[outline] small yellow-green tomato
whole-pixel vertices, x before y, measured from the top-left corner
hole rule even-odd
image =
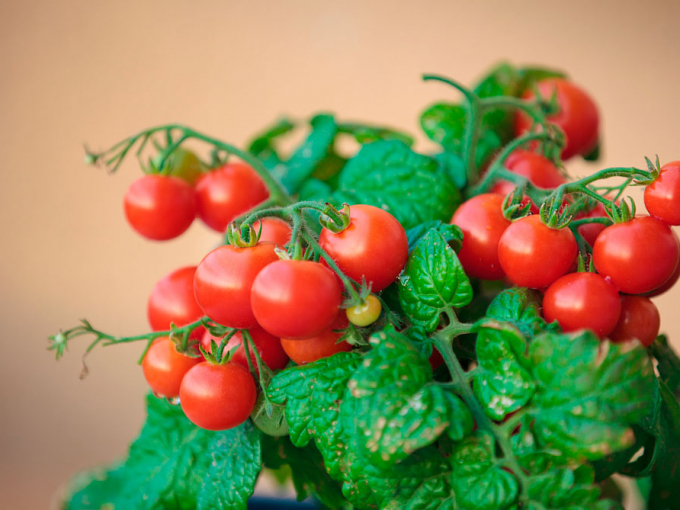
[[[346,310],[346,314],[349,321],[356,326],[363,327],[367,326],[375,322],[381,314],[381,302],[375,295],[369,295],[362,304],[351,307]]]

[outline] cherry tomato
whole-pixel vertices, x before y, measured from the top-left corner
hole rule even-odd
[[[595,149],[598,141],[599,121],[599,115],[597,107],[591,97],[582,89],[566,79],[556,78],[550,78],[538,82],[536,86],[540,94],[544,99],[549,100],[555,92],[560,111],[547,119],[558,126],[564,131],[566,138],[566,145],[562,152],[562,158],[566,160],[575,155],[586,155]],[[519,112],[515,118],[515,133],[518,137],[532,129],[532,121],[526,114]],[[533,90],[527,90],[523,95],[523,99],[535,99]]]
[[[196,185],[196,191],[198,203],[198,215],[207,226],[219,232],[224,232],[229,223],[239,215],[246,212],[268,198],[269,194],[265,184],[256,172],[249,166],[243,163],[228,163],[222,167],[203,175]]]
[[[331,270],[317,262],[309,261],[279,260],[266,266],[257,275],[252,285],[250,301],[254,315],[260,325],[271,334],[279,338],[298,339],[310,338],[319,334],[328,328],[336,317],[343,298],[337,278]]]
[[[239,364],[231,362],[221,365],[213,365],[206,362],[201,362],[189,370],[182,381],[180,388],[180,402],[183,410],[190,421],[201,428],[214,431],[230,429],[239,425],[247,419],[253,410],[255,405],[257,394],[255,383],[249,371]]]
[[[373,292],[379,292],[393,282],[404,268],[408,255],[408,241],[404,229],[395,217],[380,208],[368,205],[352,205],[350,209],[350,222],[348,228],[336,234],[324,227],[319,237],[319,243],[348,277],[360,283],[364,277],[370,285]]]
[[[192,223],[196,215],[196,196],[192,187],[184,181],[176,177],[171,177],[155,174],[150,174],[142,177],[133,182],[126,192],[124,199],[124,206],[126,217],[130,225],[141,235],[152,240],[167,240],[177,237],[187,230]]]
[[[680,249],[677,238],[667,224],[656,218],[649,216],[643,216],[607,227],[598,237],[593,247],[593,261],[598,272],[604,276],[608,276],[621,292],[629,294],[641,294],[653,291],[666,283],[673,274],[678,264]]]
[[[291,240],[292,230],[288,223],[280,219],[271,217],[268,217],[261,220],[261,231],[259,241],[262,242],[271,242],[279,246],[284,246]],[[256,232],[260,230],[260,220],[252,224]]]
[[[680,225],[680,161],[675,161],[662,166],[659,175],[654,182],[645,188],[644,197],[645,206],[650,214],[658,218],[671,225]]]
[[[174,343],[169,337],[160,337],[153,342],[142,361],[142,367],[145,378],[154,393],[159,397],[174,398],[179,396],[181,381],[190,368],[201,362],[201,358],[194,358],[178,353]]]
[[[259,353],[262,360],[270,370],[274,371],[283,369],[287,364],[289,359],[281,345],[281,340],[271,335],[256,325],[248,330],[251,336],[256,348]],[[233,348],[238,347],[233,356],[231,362],[237,363],[250,370],[245,349],[243,345],[243,340],[241,331],[237,331],[230,339],[224,349],[225,353],[232,350]],[[211,341],[214,340],[218,347],[221,341],[220,337],[214,337],[206,330],[201,341],[201,345],[205,351],[211,352]],[[255,354],[250,347],[250,355],[253,366],[259,375]]]
[[[333,323],[330,327],[314,337],[303,340],[282,339],[281,342],[283,348],[288,355],[296,364],[301,365],[314,362],[320,359],[328,357],[339,352],[349,352],[353,347],[345,341],[338,343],[338,341],[341,337],[344,329],[348,326],[348,322],[343,313],[339,313]]]
[[[539,215],[530,215],[515,221],[505,230],[499,241],[498,252],[500,263],[507,276],[515,285],[532,288],[540,288],[548,286],[570,269],[577,255],[577,243],[569,228],[553,229],[542,223]]]
[[[621,297],[621,312],[619,320],[615,328],[609,337],[613,341],[618,343],[634,339],[639,340],[645,347],[649,347],[658,335],[660,328],[660,315],[658,309],[650,299],[646,297],[625,295]]]
[[[203,312],[196,301],[194,294],[193,282],[196,266],[189,266],[171,272],[156,283],[149,297],[147,305],[147,317],[152,330],[156,331],[169,330],[172,323],[179,327],[198,320],[203,316]],[[204,327],[198,327],[192,333],[190,337],[200,339],[204,331]]]
[[[519,149],[514,151],[505,161],[505,167],[512,172],[525,177],[538,188],[545,189],[555,188],[566,182],[559,170],[549,159],[540,154],[533,152]],[[506,196],[515,189],[515,185],[508,181],[503,180],[496,183],[490,192],[499,194]]]
[[[433,371],[435,370],[445,362],[444,358],[441,354],[437,349],[433,347],[432,353],[429,358],[428,361]]]
[[[367,326],[375,322],[379,318],[382,308],[380,300],[375,295],[368,295],[363,303],[346,309],[346,315],[349,321],[356,326],[363,327]]]
[[[487,280],[501,280],[505,275],[498,258],[498,244],[502,234],[512,223],[503,216],[502,207],[504,196],[496,194],[481,194],[466,201],[457,209],[450,223],[460,227],[464,234],[462,247],[458,255],[460,261],[466,273],[471,276]]]
[[[598,223],[587,223],[578,227],[578,232],[592,248],[597,238],[606,227],[606,225]],[[599,203],[591,210],[586,212],[582,212],[577,215],[575,219],[607,217],[603,204]]]
[[[557,321],[565,332],[570,332],[582,329],[589,329],[595,332],[600,338],[604,338],[615,328],[621,312],[621,302],[617,289],[603,277],[596,273],[578,272],[563,276],[550,285],[544,294],[543,303],[543,311],[545,319],[549,322]]]
[[[264,267],[278,260],[274,243],[259,243],[252,247],[242,248],[231,246],[222,246],[208,253],[198,266],[194,279],[194,291],[197,302],[205,314],[215,321],[225,326],[242,329],[255,326],[257,322],[250,305],[250,297],[251,287],[256,276]]]
[[[660,287],[649,293],[644,294],[649,298],[656,297],[663,294],[672,288],[677,283],[680,278],[680,262],[674,272],[668,280]],[[680,246],[680,241],[675,233],[674,234],[677,242]]]
[[[163,171],[165,175],[169,175],[180,178],[193,186],[204,170],[204,165],[196,155],[191,151],[178,147],[170,155],[166,160],[166,165]],[[155,167],[160,169],[160,153],[154,160]]]

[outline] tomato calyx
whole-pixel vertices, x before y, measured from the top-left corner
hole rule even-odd
[[[562,207],[563,203],[558,197],[552,197],[547,200],[541,205],[539,214],[542,222],[551,229],[559,230],[568,226],[572,218],[567,207]]]
[[[615,224],[627,222],[635,218],[636,212],[636,205],[632,197],[626,197],[622,200],[620,206],[613,201],[609,206],[605,206],[605,211],[610,220]]]
[[[244,223],[240,228],[234,223],[230,223],[227,229],[227,241],[230,245],[241,248],[246,248],[255,246],[258,242],[262,228],[261,224],[258,231],[252,225]]]
[[[510,193],[504,199],[502,206],[503,217],[509,221],[513,221],[529,215],[531,214],[532,201],[525,199],[526,181],[523,185],[519,185]]]
[[[659,176],[662,170],[658,153],[655,157],[655,161],[653,162],[647,157],[645,157],[647,168],[649,173],[649,177],[638,177],[634,180],[636,185],[641,185],[646,186],[652,184]]]
[[[343,203],[342,211],[340,211],[327,201],[319,218],[320,224],[325,228],[336,234],[341,232],[349,226],[350,222],[350,207],[348,203]]]

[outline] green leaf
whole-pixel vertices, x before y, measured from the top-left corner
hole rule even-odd
[[[468,304],[472,298],[472,288],[455,252],[448,243],[447,239],[441,232],[431,229],[425,236],[421,238],[409,256],[406,267],[399,281],[399,295],[402,308],[414,324],[421,326],[430,331],[435,331],[440,321],[440,314],[449,307],[459,308]]]
[[[549,327],[541,315],[541,307],[542,299],[540,295],[537,291],[531,289],[514,287],[500,292],[492,301],[487,311],[487,317],[501,321],[509,322],[519,329],[522,334],[530,338],[539,332],[548,329]],[[552,325],[549,329],[556,329]]]
[[[468,510],[500,510],[508,508],[515,502],[519,489],[517,481],[514,476],[506,471],[497,463],[491,438],[484,434],[475,434],[454,447],[451,460],[453,468],[452,477],[453,488],[456,498],[462,509]]]
[[[246,509],[248,500],[252,496],[257,478],[261,468],[261,457],[260,434],[248,420],[237,428],[217,433],[209,443],[205,453],[210,455],[210,464],[198,498],[197,510],[228,509]]]
[[[380,141],[363,146],[357,155],[350,160],[340,174],[337,190],[332,197],[332,202],[339,205],[345,201],[351,205],[359,203],[373,205],[384,209],[396,217],[406,229],[424,222],[434,220],[449,221],[461,200],[459,190],[441,172],[438,163],[431,158],[414,152],[403,142],[395,140]]]
[[[476,396],[484,405],[484,410],[492,419],[501,420],[505,415],[518,409],[525,405],[533,395],[536,389],[532,376],[527,366],[529,364],[526,358],[527,343],[524,337],[515,329],[510,326],[504,326],[499,323],[498,328],[485,327],[479,332],[476,347],[477,357],[479,365],[479,372],[474,379],[474,391]]]
[[[444,174],[447,175],[457,188],[464,189],[467,183],[466,166],[459,154],[452,152],[444,151],[434,156],[434,158],[439,164]]]
[[[331,508],[338,508],[343,506],[346,502],[342,494],[340,485],[332,480],[325,470],[322,457],[317,448],[311,443],[301,449],[293,445],[288,437],[273,437],[262,434],[262,453],[265,466],[271,469],[279,469],[284,466],[289,466],[298,501],[302,501],[313,495],[324,505]]]
[[[304,142],[298,147],[285,164],[286,170],[281,177],[281,181],[284,186],[291,193],[295,192],[306,179],[310,177],[319,164],[331,153],[337,131],[337,126],[333,115],[321,114],[314,117],[311,121],[312,129]]]
[[[442,234],[451,247],[458,252],[462,246],[463,235],[462,231],[458,226],[442,222],[438,220],[426,222],[409,229],[406,232],[409,248],[409,253],[414,249],[416,245],[430,230],[434,230]]]
[[[343,123],[338,125],[338,132],[340,133],[352,135],[358,143],[363,144],[370,143],[381,140],[398,140],[410,146],[414,143],[413,138],[407,134],[390,128],[356,123]]]
[[[155,509],[159,508],[176,509],[188,509],[196,507],[196,501],[205,475],[208,469],[210,459],[206,452],[214,434],[196,427],[187,419],[179,406],[172,406],[164,400],[148,395],[147,400],[148,417],[139,437],[131,445],[129,455],[124,467],[128,482],[121,494],[120,504],[121,508]]]
[[[657,368],[659,373],[660,379],[667,384],[676,397],[680,397],[680,359],[668,342],[666,335],[660,335],[653,343],[650,347],[650,352],[658,362]]]
[[[70,495],[63,506],[63,510],[94,510],[108,507],[115,508],[118,497],[126,482],[124,470],[119,467],[108,470],[98,470],[77,475],[70,483]]]
[[[330,475],[337,480],[341,475],[341,468],[339,464],[346,448],[345,442],[342,438],[343,427],[339,418],[340,402],[350,378],[361,362],[361,355],[355,352],[337,354],[307,365],[290,368],[280,372],[274,377],[267,391],[269,397],[273,403],[286,405],[285,415],[290,429],[290,438],[294,445],[301,447],[306,446],[313,438],[323,456],[326,467]]]
[[[288,119],[282,118],[253,139],[248,146],[248,152],[259,158],[268,169],[272,170],[282,163],[282,159],[279,155],[276,148],[275,143],[280,137],[290,132],[295,128],[295,124]]]
[[[570,335],[545,333],[535,338],[529,348],[529,356],[533,364],[532,372],[538,388],[531,402],[539,409],[532,413],[535,419],[534,430],[540,443],[574,457],[595,460],[615,451],[626,448],[634,442],[634,435],[630,426],[643,418],[649,404],[641,395],[651,395],[654,388],[654,378],[652,365],[643,348],[638,344],[613,344],[599,341],[593,333],[588,331]]]
[[[389,328],[372,336],[370,342],[373,348],[366,356],[361,366],[350,379],[347,392],[341,406],[341,419],[350,453],[365,460],[380,469],[387,469],[416,450],[432,443],[445,431],[453,440],[460,440],[472,430],[473,422],[471,414],[459,398],[449,393],[432,381],[432,370],[426,358],[422,356],[406,337],[393,329]]]

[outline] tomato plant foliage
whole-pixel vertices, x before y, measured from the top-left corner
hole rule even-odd
[[[147,396],[147,420],[125,458],[109,468],[75,477],[63,509],[246,509],[262,470],[290,479],[300,501],[312,498],[326,508],[408,510],[621,509],[621,498],[606,491],[612,473],[636,477],[649,487],[649,509],[669,509],[680,500],[680,360],[661,335],[646,349],[637,341],[612,342],[587,329],[571,328],[544,320],[541,291],[477,278],[465,271],[467,256],[481,258],[451,219],[463,198],[492,192],[493,185],[502,180],[517,186],[516,196],[494,197],[494,213],[505,218],[490,245],[533,205],[544,205],[531,221],[553,235],[573,235],[586,262],[594,250],[577,230],[592,220],[606,232],[612,223],[629,224],[636,212],[606,195],[632,184],[648,185],[659,176],[659,167],[602,169],[597,178],[626,177],[620,188],[587,187],[598,179],[569,181],[555,189],[541,189],[503,167],[505,159],[519,147],[538,151],[558,169],[565,136],[547,121],[560,110],[555,97],[520,99],[544,78],[566,78],[561,72],[501,63],[470,89],[442,77],[425,77],[452,85],[465,96],[461,103],[441,101],[427,108],[419,119],[426,136],[441,146],[438,155],[416,152],[412,136],[386,127],[343,121],[331,113],[316,114],[307,123],[284,118],[261,132],[244,151],[180,125],[148,130],[107,152],[87,155],[116,168],[134,144],[164,131],[167,145],[155,159],[151,174],[168,167],[167,156],[178,149],[177,134],[213,145],[211,165],[196,158],[198,171],[222,167],[233,154],[258,172],[270,197],[227,228],[224,251],[237,255],[268,248],[271,258],[251,275],[255,282],[279,266],[303,265],[325,273],[334,290],[334,303],[316,334],[346,343],[329,356],[268,367],[250,331],[253,320],[266,329],[269,306],[259,309],[259,292],[268,300],[274,284],[245,286],[239,298],[216,300],[225,313],[253,305],[253,319],[244,326],[217,315],[209,305],[215,298],[211,285],[222,288],[213,276],[192,281],[204,317],[141,336],[121,338],[95,330],[88,321],[51,337],[51,347],[60,358],[72,337],[95,334],[93,346],[147,340],[145,355],[158,337],[173,343],[176,351],[198,362],[197,331],[217,340],[201,350],[207,368],[232,362],[230,339],[240,340],[244,379],[252,376],[259,394],[252,416],[236,427],[216,432],[201,429],[187,418],[180,402]],[[342,205],[366,204],[390,212],[408,258],[399,275],[375,289],[345,274],[323,246],[322,226],[329,237],[349,228],[351,208]],[[256,224],[269,216],[290,224],[290,242],[278,246],[258,244]],[[369,299],[376,305],[375,320],[347,323],[345,310],[363,306]],[[295,308],[310,308],[326,297],[312,294],[304,307],[295,302],[277,317],[307,327]],[[533,121],[531,132],[519,140],[515,135],[515,114],[520,111]],[[598,200],[608,217],[575,216],[593,205],[582,202],[584,196]],[[538,265],[558,257],[545,242]],[[299,145],[288,151],[284,138],[298,132]],[[310,335],[299,336],[283,335],[285,342],[309,342]],[[657,284],[670,273],[673,260],[668,259]],[[218,408],[199,408],[208,417]],[[222,272],[235,264],[215,264]],[[267,335],[278,348],[278,335]]]

